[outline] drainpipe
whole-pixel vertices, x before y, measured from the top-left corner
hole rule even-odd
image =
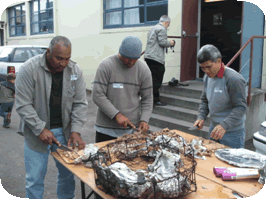
[[[4,34],[6,38],[6,45],[8,45],[7,34],[7,23],[6,22],[4,23],[5,29]]]

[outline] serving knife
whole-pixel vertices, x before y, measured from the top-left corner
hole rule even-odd
[[[189,128],[187,129],[192,131],[193,130],[195,130],[199,128],[198,126],[194,126]]]
[[[59,148],[65,151],[72,151],[74,150],[65,145],[61,144],[61,146],[58,146]],[[54,144],[59,145],[57,143],[53,142]]]

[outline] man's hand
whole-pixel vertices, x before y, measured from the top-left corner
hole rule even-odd
[[[82,139],[79,133],[75,132],[72,132],[68,141],[68,145],[67,143],[68,147],[70,147],[72,142],[73,144],[73,149],[75,149],[76,145],[77,142],[78,144],[78,149],[81,150],[85,148],[86,144]]]
[[[173,40],[170,41],[172,47],[173,46],[175,45],[175,41]]]
[[[196,130],[201,130],[203,128],[204,124],[205,121],[201,119],[199,119],[195,121],[193,126],[198,126],[198,129]]]
[[[220,125],[217,125],[212,131],[210,137],[216,140],[218,140],[222,138],[226,132],[224,128]]]
[[[149,129],[149,124],[144,121],[141,121],[139,125],[139,128],[138,129],[142,131],[140,132],[146,133]]]
[[[57,140],[52,132],[46,128],[44,128],[42,132],[39,136],[39,137],[42,141],[43,142],[48,145],[52,145],[54,143],[58,145],[59,146],[61,146],[60,142]]]
[[[136,128],[135,127],[131,121],[125,116],[120,113],[118,113],[115,117],[116,122],[120,125],[118,126],[121,126],[125,128],[127,128],[127,126],[131,126],[132,128]]]

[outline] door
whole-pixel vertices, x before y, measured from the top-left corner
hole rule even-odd
[[[242,39],[242,46],[246,43],[249,38],[254,35],[263,36],[264,34],[264,24],[265,20],[263,12],[259,7],[252,3],[246,2],[247,1],[243,2],[243,16]],[[256,38],[258,39],[254,39],[253,58],[252,86],[254,88],[260,88],[261,86],[261,82],[263,55],[263,47],[264,39],[260,39]],[[248,81],[249,77],[249,71],[250,61],[249,63],[250,55],[250,44],[242,51],[241,56],[241,73],[244,78],[244,79]]]
[[[212,2],[202,1],[201,22],[201,35],[200,46],[208,44],[212,44],[218,48],[221,53],[222,57],[222,63],[227,64],[239,50],[241,46],[241,35],[242,9],[242,2],[234,0],[229,1],[218,1]],[[239,57],[229,66],[238,72],[239,72],[240,66],[239,62],[240,58]],[[199,77],[203,77],[204,73],[201,69],[200,72]]]
[[[4,46],[3,33],[3,29],[0,29],[0,46]]]
[[[196,58],[197,54],[197,40],[198,18],[198,0],[183,0],[182,11],[182,32],[181,53],[181,66],[180,81],[183,81],[192,80],[196,78],[197,66]]]

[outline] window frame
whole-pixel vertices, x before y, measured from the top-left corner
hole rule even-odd
[[[26,7],[25,3],[21,3],[23,4],[20,4],[13,6],[9,8],[8,9],[8,15],[9,31],[9,36],[11,37],[26,36]],[[21,27],[22,31],[24,26],[25,28],[25,33],[17,33],[17,29],[19,27]],[[20,17],[21,23],[21,24],[17,25],[16,22],[17,17]],[[20,7],[20,15],[17,15],[16,8],[19,7]],[[14,28],[15,28],[15,33],[13,36],[11,33],[11,29]],[[25,13],[23,15],[22,13],[23,9],[22,11],[22,7],[23,5],[25,9]],[[11,25],[11,19],[14,19],[15,25]],[[11,11],[14,10],[14,16],[11,16]],[[23,22],[22,18],[25,17],[25,23],[22,23]]]
[[[154,25],[158,23],[159,19],[152,21],[147,21],[147,8],[149,7],[153,7],[161,5],[167,5],[168,7],[168,0],[162,0],[154,2],[149,2],[148,4],[147,0],[142,0],[144,1],[143,5],[134,6],[130,7],[124,7],[124,1],[126,0],[121,0],[121,4],[122,4],[120,8],[116,8],[106,9],[106,0],[103,0],[103,29],[125,28],[133,27],[150,26]],[[135,8],[140,8],[143,7],[144,9],[144,23],[134,24],[125,25],[124,22],[124,14],[125,10],[127,10]],[[122,12],[121,17],[121,24],[117,25],[106,25],[106,14],[108,13],[117,12],[115,11],[120,11]],[[169,13],[165,14],[168,15],[168,14]],[[168,13],[168,10],[167,11]]]
[[[32,0],[30,3],[30,13],[29,11],[30,17],[30,34],[33,35],[48,34],[52,34],[54,33],[54,1],[56,0],[52,0],[53,4],[53,6],[47,8],[47,5],[46,8],[46,9],[41,10],[40,7],[40,0]],[[45,11],[47,14],[49,10],[50,11],[51,9],[53,13],[53,15],[51,19],[49,18],[45,20],[41,20],[41,11]],[[52,30],[46,31],[41,31],[41,25],[42,23],[46,23],[46,25],[52,22]],[[38,24],[39,28],[38,32],[33,32],[33,26],[34,24]],[[38,11],[34,11],[34,2],[38,2]],[[38,14],[38,21],[33,21],[33,17],[31,17],[35,14]],[[46,5],[49,4],[50,2],[50,0],[46,0]]]

